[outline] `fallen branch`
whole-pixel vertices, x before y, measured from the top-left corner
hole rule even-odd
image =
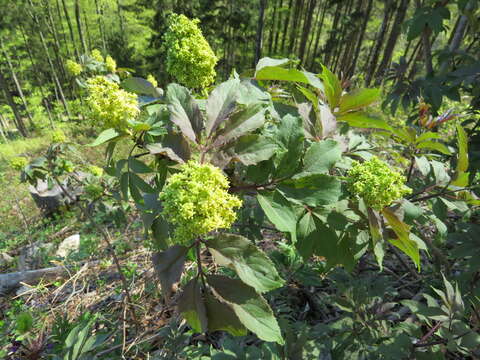
[[[66,277],[70,276],[69,267],[61,266],[54,267],[40,269],[24,271],[15,272],[4,274],[0,274],[0,297],[6,294],[15,288],[21,285],[21,283],[25,283],[30,285],[38,283],[40,280],[45,279],[49,280],[54,279],[60,277]],[[98,263],[98,261],[94,261],[86,264],[90,266]]]

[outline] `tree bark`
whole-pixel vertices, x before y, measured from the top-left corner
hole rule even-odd
[[[67,40],[65,29],[63,25],[62,17],[61,12],[59,1],[60,0],[56,0],[56,9],[58,21],[60,24],[61,34],[65,48],[67,57],[71,58],[71,55],[68,41]]]
[[[278,49],[278,45],[279,35],[281,31],[281,23],[283,11],[280,11],[281,8],[282,10],[283,4],[283,0],[280,0],[279,7],[275,29],[276,29],[275,34],[274,47],[273,49],[274,53],[277,53]]]
[[[343,73],[346,78],[349,77],[348,73],[350,68],[352,64],[352,54],[354,51],[355,47],[354,45],[361,29],[362,22],[359,27],[358,23],[361,18],[357,17],[361,12],[362,6],[364,0],[357,0],[357,4],[353,11],[350,11],[348,16],[350,17],[349,25],[346,25],[346,33],[348,32],[347,37],[342,39],[341,43],[344,44],[344,51],[341,60],[339,68],[337,71],[339,73]],[[353,7],[353,3],[351,6]]]
[[[343,4],[342,2],[338,2],[336,8],[334,17],[331,30],[330,35],[326,43],[324,48],[324,52],[325,54],[323,63],[328,66],[330,66],[330,60],[332,57],[333,51],[335,47],[336,34],[337,30],[338,23],[341,16],[341,11]]]
[[[433,74],[433,66],[431,48],[430,38],[431,32],[430,28],[426,27],[425,27],[421,34],[422,42],[422,47],[424,56],[426,75],[428,76]]]
[[[83,32],[81,21],[81,12],[80,7],[79,0],[75,0],[74,9],[77,28],[82,48],[83,54],[87,53],[87,48]]]
[[[262,52],[263,39],[264,21],[264,19],[265,9],[267,5],[267,0],[260,0],[259,3],[260,6],[259,11],[259,17],[256,38],[256,44],[254,61],[253,65],[254,69],[261,56]]]
[[[284,28],[282,36],[281,48],[281,52],[284,53],[285,49],[285,41],[287,37],[287,35],[290,19],[292,10],[293,0],[291,0],[289,1],[288,10],[288,14],[285,19],[284,24]]]
[[[63,62],[61,58],[62,54],[60,53],[62,48],[59,41],[59,38],[49,3],[44,1],[44,7],[46,14],[45,19],[45,23],[49,31],[52,35],[54,42],[53,42],[55,49],[55,57],[57,66],[60,70],[60,72],[62,82],[65,82],[66,78],[66,73]]]
[[[14,82],[15,85],[18,93],[19,94],[29,121],[30,126],[35,129],[35,123],[34,125],[33,119],[29,111],[28,104],[25,97],[21,86],[13,66],[10,58],[4,46],[2,37],[1,39],[0,37],[0,48],[7,63],[8,67],[10,71],[11,77]]]
[[[371,10],[372,10],[373,0],[368,0],[368,2],[366,10],[364,16],[364,20],[361,27],[356,46],[354,55],[353,57],[351,66],[348,72],[348,77],[350,77],[354,75],[363,42],[368,22],[370,18]]]
[[[467,16],[463,15],[461,15],[454,30],[453,35],[452,37],[448,48],[450,53],[454,52],[458,49],[460,45],[464,35],[464,31],[467,25],[468,21],[468,20]],[[446,70],[448,65],[449,60],[445,60],[440,64],[439,74],[443,74]]]
[[[118,14],[120,29],[122,37],[125,33],[124,19],[123,18],[122,11],[121,7],[120,0],[117,0],[117,16]]]
[[[369,86],[372,79],[375,74],[380,52],[382,47],[385,36],[388,30],[389,20],[391,15],[392,5],[390,1],[385,2],[384,15],[382,23],[380,29],[376,38],[375,45],[371,53],[371,57],[369,53],[370,61],[366,63],[369,65],[366,76],[365,82],[365,86]]]
[[[296,37],[302,11],[303,5],[303,0],[296,0],[296,2],[292,27],[290,33],[290,40],[288,49],[288,53],[289,55],[293,54],[293,52],[295,48],[295,44],[297,39]]]
[[[20,31],[22,35],[27,53],[30,60],[34,75],[34,77],[37,83],[37,85],[40,90],[47,112],[49,118],[50,124],[53,124],[53,120],[49,107],[47,98],[46,93],[44,89],[43,82],[39,80],[38,74],[40,74],[40,72],[32,54],[31,48],[28,41],[24,31],[23,26],[20,26]]]
[[[48,62],[50,67],[52,77],[56,86],[59,96],[61,102],[69,119],[71,118],[71,116],[65,96],[60,82],[51,59],[47,45],[42,31],[41,30],[41,25],[36,14],[31,11],[27,9],[27,11],[37,27],[37,29],[41,42],[44,51]],[[28,0],[30,6],[33,11],[34,7],[32,1],[32,0]]]
[[[393,51],[397,42],[406,13],[410,0],[400,0],[400,3],[393,24],[388,41],[385,48],[383,57],[376,74],[376,85],[378,85],[383,81],[383,76],[388,68],[390,64]]]
[[[337,69],[338,64],[341,57],[342,51],[347,45],[345,39],[347,31],[347,22],[342,20],[340,30],[340,37],[335,41],[334,52],[334,58],[333,56],[334,61],[332,66],[333,72],[337,73],[342,69]],[[350,17],[351,13],[350,12],[352,5],[353,0],[348,0],[343,16],[343,18]]]
[[[74,34],[73,27],[68,11],[65,0],[61,0],[62,2],[65,17],[65,21],[66,19],[69,30],[69,32],[73,48],[74,48],[75,55],[77,59],[77,61],[80,57],[78,49],[76,45],[76,42]]]
[[[22,136],[26,137],[28,136],[28,132],[26,128],[20,113],[18,110],[17,106],[9,89],[5,78],[1,69],[0,70],[0,87],[3,92],[8,105],[12,110],[14,114],[15,124],[17,128]]]
[[[2,137],[5,143],[9,142],[8,141],[8,139],[6,135],[7,129],[6,122],[2,114],[0,112],[0,134]]]
[[[304,25],[302,33],[302,35],[300,43],[299,54],[300,62],[304,64],[305,51],[311,28],[312,21],[313,17],[313,15],[316,5],[316,0],[310,0],[307,9],[307,16]]]
[[[106,53],[107,51],[106,38],[105,33],[105,29],[103,21],[103,7],[99,7],[99,0],[95,0],[96,13],[97,17],[97,21],[99,28],[100,33],[104,52]]]
[[[317,35],[314,48],[313,53],[311,56],[311,60],[310,65],[313,71],[315,61],[318,51],[319,44],[324,22],[326,11],[328,4],[327,0],[325,2],[322,12],[320,23],[319,27],[318,25]]]
[[[88,51],[91,52],[92,48],[92,41],[89,27],[88,23],[88,19],[87,17],[85,8],[83,8],[83,14],[85,26],[86,31],[87,35],[88,47]]]
[[[273,1],[273,13],[271,18],[269,35],[268,46],[268,55],[270,56],[272,52],[274,39],[275,26],[276,22],[277,14],[277,7],[275,1]]]

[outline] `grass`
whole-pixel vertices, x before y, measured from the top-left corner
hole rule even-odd
[[[31,137],[15,139],[7,143],[0,143],[0,187],[1,191],[0,202],[0,252],[12,249],[25,243],[30,237],[36,240],[42,236],[42,223],[49,221],[44,219],[29,193],[29,184],[20,182],[20,173],[10,167],[9,160],[16,156],[24,156],[30,161],[42,155],[51,143],[50,134],[46,132],[38,132]],[[76,152],[71,154],[70,160],[76,164],[92,164],[102,167],[104,163],[104,155],[105,145],[96,147],[81,146],[92,142],[95,136],[91,128],[84,128],[80,125],[75,123],[61,123],[56,126],[62,129],[70,140],[75,144]],[[125,157],[129,150],[127,145],[117,147],[116,151],[121,157]]]

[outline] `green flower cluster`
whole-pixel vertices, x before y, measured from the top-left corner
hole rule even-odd
[[[156,79],[155,79],[153,75],[150,74],[148,75],[146,80],[150,82],[154,87],[158,87],[158,83]]]
[[[66,62],[65,67],[66,65],[67,72],[73,76],[77,76],[80,75],[83,70],[82,66],[74,61],[73,61],[69,59]]]
[[[120,88],[118,84],[109,80],[103,76],[97,76],[87,80],[89,95],[86,100],[91,110],[93,118],[99,122],[102,129],[113,128],[121,132],[128,132],[128,120],[135,119],[140,112],[137,99],[137,95],[128,92]]]
[[[391,169],[389,165],[376,157],[373,157],[369,160],[362,163],[358,162],[354,162],[347,175],[347,184],[349,191],[359,197],[363,198],[367,206],[379,211],[405,195],[411,193],[411,189],[404,185],[406,178],[399,172]]]
[[[204,37],[198,25],[199,19],[190,20],[185,15],[172,14],[169,18],[169,27],[164,37],[167,54],[167,64],[166,68],[168,73],[175,77],[178,82],[190,88],[203,89],[212,83],[215,79],[216,73],[214,68],[218,60],[210,46]]]
[[[103,169],[100,167],[94,165],[90,165],[89,167],[88,165],[88,171],[93,175],[97,177],[101,177],[103,174]]]
[[[16,170],[20,171],[24,169],[28,164],[28,160],[24,157],[13,157],[9,162],[11,167]]]
[[[101,53],[98,49],[93,49],[91,53],[91,57],[98,62],[104,62],[104,59]]]
[[[174,242],[186,244],[191,243],[196,237],[204,235],[213,230],[223,228],[229,228],[236,219],[234,208],[239,208],[243,202],[238,198],[228,193],[229,184],[228,179],[224,176],[219,168],[209,164],[199,164],[192,160],[181,166],[181,171],[170,177],[160,197],[163,202],[163,214],[167,220],[176,226],[173,238]]]
[[[116,61],[110,56],[108,54],[105,59],[105,63],[107,71],[111,73],[113,73],[116,71],[117,67]]]
[[[60,129],[56,129],[51,132],[51,141],[54,143],[62,143],[66,142],[67,138],[64,132]]]

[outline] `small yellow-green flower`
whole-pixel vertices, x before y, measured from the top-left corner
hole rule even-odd
[[[93,49],[91,53],[91,57],[98,62],[104,62],[104,59],[101,53],[98,49]]]
[[[73,76],[77,76],[80,75],[83,70],[82,66],[74,61],[68,59],[65,65],[68,72],[70,74]]]
[[[74,165],[71,161],[67,160],[64,160],[61,167],[65,172],[70,173],[74,171],[75,169]]]
[[[171,176],[168,180],[160,197],[163,202],[163,216],[176,227],[172,240],[176,243],[188,244],[198,237],[216,229],[229,228],[236,219],[235,208],[239,208],[242,203],[240,199],[228,192],[229,184],[228,180],[223,174],[219,168],[209,164],[200,164],[192,161],[181,166],[181,171]]]
[[[147,81],[149,81],[154,87],[158,87],[158,83],[156,79],[155,79],[153,75],[149,74],[147,77]]]
[[[100,167],[92,165],[91,164],[88,168],[88,171],[93,175],[97,177],[101,177],[103,174],[103,169]]]
[[[60,129],[56,129],[51,132],[51,139],[53,143],[61,143],[66,142],[67,138],[64,132]]]
[[[394,201],[413,191],[405,185],[406,178],[399,172],[391,169],[389,165],[376,157],[372,157],[371,159],[362,163],[355,161],[352,166],[347,175],[347,185],[350,192],[354,195],[363,198],[367,206],[379,211],[389,205]]]
[[[93,119],[97,121],[99,126],[104,129],[113,128],[121,132],[128,132],[128,121],[136,118],[140,112],[137,99],[137,95],[128,92],[120,88],[118,84],[109,80],[103,76],[97,76],[87,80],[89,92],[87,99],[87,104],[89,105]]]
[[[112,73],[116,71],[117,66],[116,62],[111,56],[107,55],[105,59],[105,63],[107,70],[108,71]]]
[[[216,74],[215,67],[218,60],[210,46],[198,26],[199,19],[190,20],[185,15],[171,14],[168,20],[168,29],[164,37],[166,51],[167,49],[166,69],[168,73],[175,77],[178,82],[190,88],[202,89],[214,82]]]
[[[24,157],[15,157],[9,160],[10,165],[13,169],[21,171],[22,170],[28,165],[28,160]]]

